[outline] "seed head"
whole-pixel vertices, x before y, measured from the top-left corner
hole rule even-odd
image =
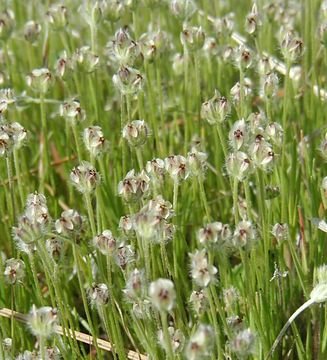
[[[46,240],[46,249],[48,252],[51,258],[52,258],[55,260],[60,258],[63,252],[64,248],[64,244],[63,240],[58,237],[54,236]]]
[[[277,157],[271,145],[266,141],[256,141],[250,145],[249,149],[249,153],[253,162],[254,166],[259,168],[263,170],[264,171],[270,171],[276,162],[277,158]]]
[[[76,189],[82,193],[90,193],[95,190],[95,188],[99,185],[100,181],[100,174],[96,170],[90,163],[83,161],[80,165],[74,167],[70,174],[70,178],[72,182]]]
[[[229,102],[226,97],[221,96],[219,92],[215,89],[215,94],[211,99],[206,101],[202,104],[201,111],[201,118],[208,121],[209,125],[215,125],[215,124],[224,122],[230,113],[231,111],[231,107]]]
[[[129,67],[121,67],[118,71],[113,77],[113,82],[117,89],[124,95],[134,95],[143,89],[144,79],[139,71],[133,68]]]
[[[206,249],[196,250],[194,254],[189,254],[191,262],[190,264],[191,270],[191,276],[194,281],[198,286],[203,287],[207,287],[211,283],[215,281],[215,276],[218,272],[217,268],[209,264],[207,256]]]
[[[241,87],[239,82],[237,82],[232,88],[230,92],[230,94],[234,103],[235,104],[239,104],[241,97]],[[252,83],[250,79],[246,77],[245,79],[244,77],[243,92],[245,101],[246,100],[248,99],[252,92]]]
[[[99,284],[93,283],[89,290],[89,295],[90,301],[93,306],[102,306],[106,305],[109,301],[109,290],[106,284],[102,283]]]
[[[164,176],[165,170],[165,165],[164,160],[158,158],[154,158],[146,163],[146,171],[148,175],[152,180],[157,181],[162,181]]]
[[[176,295],[173,282],[171,280],[159,278],[159,279],[151,283],[149,287],[149,294],[152,304],[160,311],[171,311],[174,306]]]
[[[107,45],[107,51],[110,58],[113,62],[118,63],[119,66],[132,66],[137,58],[140,56],[140,47],[137,42],[132,39],[127,28],[120,28],[115,34],[114,39],[110,41]]]
[[[280,243],[283,242],[283,241],[288,239],[289,235],[289,231],[288,226],[286,223],[277,223],[273,226],[272,231],[272,233],[275,238],[279,244]]]
[[[240,181],[243,181],[252,171],[252,163],[249,157],[246,153],[239,151],[238,151],[228,155],[226,162],[226,168],[228,173],[231,177],[236,178]]]
[[[14,90],[10,88],[6,88],[4,89],[0,89],[0,121],[2,116],[7,110],[8,108],[8,105],[14,104],[16,100],[16,98]]]
[[[77,211],[72,209],[68,209],[68,210],[63,211],[60,218],[56,220],[55,224],[55,228],[56,230],[59,234],[70,235],[74,233],[77,234],[81,232],[83,228],[84,222],[83,218]]]
[[[98,55],[94,54],[91,50],[89,46],[84,46],[76,50],[72,56],[72,67],[78,71],[82,72],[83,73],[91,73],[97,70],[99,63],[100,59]]]
[[[13,31],[15,26],[14,13],[10,10],[6,10],[0,13],[0,40],[5,41],[7,41],[10,37]]]
[[[192,0],[172,0],[170,3],[170,8],[173,14],[181,20],[186,21],[196,12],[197,8],[195,2]]]
[[[112,255],[115,251],[117,242],[115,238],[110,230],[104,230],[102,233],[93,238],[93,246],[97,248],[103,255]]]
[[[236,336],[232,340],[230,344],[232,351],[242,358],[246,358],[251,355],[255,354],[255,336],[253,332],[248,328],[249,329],[242,330],[236,334]]]
[[[26,80],[27,84],[31,89],[37,93],[45,94],[53,84],[53,77],[49,69],[45,68],[41,68],[39,69],[34,69],[30,74],[26,76]]]
[[[207,162],[208,154],[204,152],[198,151],[196,147],[192,147],[191,151],[188,153],[187,158],[188,163],[191,175],[200,178],[204,178],[207,167]]]
[[[223,289],[223,297],[226,309],[226,311],[231,311],[238,302],[240,297],[240,293],[239,293],[238,289],[233,286],[231,286],[231,287]]]
[[[16,259],[12,258],[5,261],[5,266],[4,275],[6,282],[13,285],[17,283],[19,283],[24,279],[25,275],[25,265],[23,261],[19,259]]]
[[[205,34],[201,27],[195,27],[185,26],[183,30],[180,35],[181,42],[185,49],[186,49],[191,52],[195,52],[202,49],[203,46],[205,41]]]
[[[130,274],[126,282],[126,286],[123,292],[126,297],[128,301],[137,301],[143,299],[146,295],[146,281],[145,277],[144,270],[140,270],[136,268],[130,273]]]
[[[150,189],[150,179],[143,169],[140,174],[135,174],[135,170],[133,169],[128,172],[123,180],[119,182],[118,187],[118,195],[122,196],[123,199],[127,202],[132,202],[139,201],[142,197],[146,197],[149,193]]]
[[[253,56],[250,50],[245,48],[243,45],[240,45],[237,50],[235,54],[235,61],[236,65],[241,71],[245,72],[252,64]]]
[[[279,80],[277,75],[273,72],[270,72],[265,75],[264,74],[262,89],[262,95],[266,97],[268,99],[270,99],[276,96],[278,88],[278,84]]]
[[[258,63],[258,71],[261,76],[263,76],[269,73],[272,73],[275,68],[275,64],[272,58],[268,56],[263,55],[259,60]]]
[[[175,74],[179,76],[182,75],[185,67],[185,63],[186,59],[181,53],[176,53],[172,58],[172,68]]]
[[[198,316],[199,316],[204,313],[208,305],[208,300],[205,293],[204,289],[198,290],[200,291],[193,290],[190,296],[190,297],[189,301],[193,309]]]
[[[33,44],[35,44],[38,42],[40,33],[42,28],[40,24],[34,21],[29,21],[25,24],[24,29],[24,36],[25,40]]]
[[[229,139],[231,148],[235,151],[238,151],[245,144],[246,144],[249,138],[249,132],[248,127],[244,119],[243,119],[236,121],[233,125],[229,133]]]
[[[171,347],[173,351],[174,354],[180,353],[183,349],[185,342],[185,337],[182,331],[178,329],[176,329],[172,326],[169,326],[168,329],[169,336],[171,341]],[[158,337],[159,343],[164,350],[168,353],[169,351],[167,344],[165,340],[163,331],[161,329],[158,333]]]
[[[256,3],[255,5],[254,3],[251,12],[247,15],[245,25],[245,29],[250,35],[254,35],[259,27],[263,24],[262,23],[259,16]]]
[[[37,336],[47,338],[51,336],[54,332],[58,321],[57,316],[57,310],[50,307],[42,307],[38,309],[33,305],[27,319],[27,322],[30,329],[34,336]]]
[[[289,31],[283,32],[283,33],[280,45],[282,54],[286,60],[287,61],[292,63],[296,61],[299,57],[301,57],[304,51],[304,45],[302,39],[297,36],[293,31],[287,30]]]
[[[128,142],[131,147],[137,147],[141,146],[145,144],[150,133],[149,127],[148,127],[147,123],[143,120],[135,120],[130,123],[126,124],[122,131],[122,135]]]
[[[147,61],[151,61],[157,58],[166,51],[169,46],[168,36],[166,32],[159,29],[155,31],[150,31],[141,35],[140,40],[139,39],[142,54]]]
[[[83,137],[84,145],[91,155],[94,158],[104,153],[108,148],[109,144],[107,140],[105,138],[103,134],[102,128],[98,126],[91,126],[86,128],[85,128],[83,132]]]
[[[122,242],[118,245],[115,258],[117,265],[122,268],[121,269],[125,270],[127,265],[128,265],[132,264],[135,260],[135,254],[134,250],[131,245],[129,245],[123,242]]]
[[[186,180],[189,177],[190,173],[189,165],[186,158],[181,155],[174,155],[168,157],[164,159],[166,172],[168,173],[173,180],[178,182],[182,180]]]
[[[256,241],[257,237],[256,231],[254,225],[249,221],[240,221],[242,222],[238,223],[235,229],[233,237],[233,245],[237,248],[241,247],[242,248],[249,249],[255,241]]]
[[[84,121],[86,117],[85,110],[81,108],[81,106],[79,100],[75,99],[71,100],[69,100],[60,105],[59,112],[60,116],[62,117],[72,125],[75,125],[77,122]]]
[[[185,355],[187,360],[195,360],[204,358],[212,355],[212,350],[214,343],[215,336],[212,327],[208,325],[200,324],[196,331],[191,337],[186,347],[185,351]]]
[[[74,69],[74,65],[72,61],[72,59],[67,56],[66,50],[64,50],[60,55],[57,60],[55,64],[54,69],[56,76],[64,80],[69,79],[72,75]]]
[[[60,31],[64,29],[68,23],[68,11],[66,7],[64,5],[60,4],[52,4],[46,13],[45,19],[49,24],[52,30],[56,31]]]

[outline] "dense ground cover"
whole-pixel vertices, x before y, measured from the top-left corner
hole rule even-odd
[[[327,203],[327,138],[326,134],[327,2],[318,0],[279,1],[199,0],[117,0],[89,1],[67,0],[63,2],[6,0],[0,6],[0,359],[205,359],[266,359],[325,359],[327,352],[327,315],[324,303],[327,298],[326,236],[327,224],[324,220]]]

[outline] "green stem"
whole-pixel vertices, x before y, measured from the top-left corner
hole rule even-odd
[[[167,315],[165,312],[161,311],[160,313],[163,330],[164,339],[166,347],[167,355],[167,359],[169,360],[173,360],[174,358],[174,356],[172,346],[171,338],[169,334],[168,327]]]

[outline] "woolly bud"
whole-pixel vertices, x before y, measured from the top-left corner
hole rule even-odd
[[[151,283],[149,287],[149,295],[153,305],[160,311],[171,311],[174,306],[176,295],[173,282],[171,280],[159,278],[159,279]]]
[[[75,125],[77,122],[84,121],[86,117],[85,110],[81,108],[80,102],[78,100],[74,99],[75,100],[71,100],[67,101],[60,105],[59,112],[60,116],[62,117],[72,125]]]
[[[52,30],[59,31],[65,28],[68,23],[68,14],[67,9],[64,5],[60,4],[53,4],[46,13],[45,17],[50,26]]]
[[[86,128],[85,128],[83,132],[83,138],[84,144],[87,150],[88,150],[92,157],[96,157],[98,156],[107,150],[108,146],[108,142],[105,138],[103,134],[102,128],[98,126],[91,126]]]
[[[113,253],[116,249],[116,240],[111,231],[109,230],[104,230],[102,233],[93,238],[93,246],[97,248],[103,255],[112,255]]]
[[[38,309],[33,305],[31,310],[27,318],[27,323],[30,329],[34,336],[37,336],[47,338],[51,336],[54,332],[57,324],[57,310],[50,307],[42,307]]]
[[[192,52],[200,50],[203,46],[205,41],[205,34],[201,27],[184,27],[183,31],[182,31],[180,36],[182,45],[189,51]]]
[[[185,350],[185,355],[188,360],[195,360],[207,357],[212,355],[213,348],[215,336],[214,332],[211,326],[202,324],[200,324],[195,333],[191,337],[189,341]]]
[[[41,68],[39,69],[34,69],[30,74],[26,76],[27,85],[34,91],[38,93],[45,94],[49,89],[53,83],[53,78],[49,69],[45,68]]]
[[[109,290],[106,284],[101,283],[99,284],[93,283],[90,289],[89,290],[89,296],[91,304],[95,306],[101,306],[106,305],[109,301]]]
[[[5,266],[4,275],[6,282],[13,285],[14,284],[21,282],[25,276],[25,265],[23,261],[19,259],[16,259],[12,258],[5,261]]]
[[[149,127],[148,127],[147,123],[143,120],[135,120],[125,125],[122,131],[122,136],[128,141],[129,145],[133,147],[137,147],[141,146],[145,144],[150,133]]]
[[[100,174],[96,170],[90,163],[83,161],[80,165],[74,167],[70,174],[70,178],[72,182],[76,189],[83,193],[89,193],[95,190],[95,188],[99,185],[100,181]]]
[[[139,71],[133,68],[127,67],[122,67],[118,70],[117,74],[113,75],[113,82],[117,89],[124,95],[134,95],[140,91],[141,91],[143,86],[144,80],[143,76],[141,75]]]

